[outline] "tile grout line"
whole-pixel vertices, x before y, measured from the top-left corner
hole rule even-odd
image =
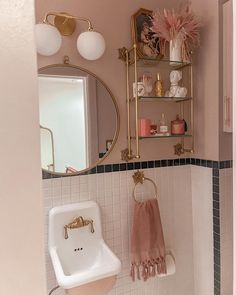
[[[221,256],[220,249],[220,200],[220,183],[219,179],[220,177],[219,170],[220,164],[218,168],[212,168],[212,190],[213,196],[212,200],[213,220],[213,242],[214,264],[214,295],[220,295],[221,293],[221,265],[220,260]]]

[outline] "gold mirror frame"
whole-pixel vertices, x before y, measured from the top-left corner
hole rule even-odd
[[[38,73],[39,75],[41,70],[42,71],[52,68],[57,68],[61,67],[79,69],[77,70],[83,71],[97,79],[105,88],[108,92],[111,97],[115,107],[116,113],[116,130],[114,135],[112,144],[111,146],[104,156],[95,163],[89,167],[78,172],[70,173],[66,173],[50,171],[47,170],[42,168],[42,171],[50,175],[60,176],[65,177],[73,176],[83,174],[89,171],[94,168],[100,164],[106,159],[113,149],[117,141],[120,129],[120,115],[118,105],[115,98],[113,94],[106,84],[96,75],[88,70],[78,66],[69,63],[68,60],[64,60],[65,62],[61,64],[53,64],[42,67],[38,69]]]

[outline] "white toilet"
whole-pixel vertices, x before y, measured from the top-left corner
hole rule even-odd
[[[74,295],[105,295],[110,291],[115,283],[117,274],[121,271],[121,265],[120,261],[108,247],[104,241],[102,235],[100,211],[96,202],[89,201],[52,208],[49,214],[49,237],[48,246],[58,285],[64,288],[67,294]]]

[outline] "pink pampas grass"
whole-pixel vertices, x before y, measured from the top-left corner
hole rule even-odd
[[[183,8],[183,6],[177,11],[164,9],[163,12],[157,12],[153,14],[153,25],[152,30],[161,40],[161,51],[165,56],[166,48],[166,44],[173,40],[177,38],[181,38],[183,46],[182,51],[184,54],[183,58],[186,60],[189,60],[192,50],[200,44],[200,33],[201,23],[198,17],[195,16],[190,10],[190,3],[188,2]]]

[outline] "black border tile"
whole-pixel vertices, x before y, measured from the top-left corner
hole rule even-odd
[[[219,216],[217,217],[213,215],[213,224],[216,226],[220,227],[220,221]]]
[[[216,241],[214,241],[214,248],[216,255],[216,256],[220,257],[220,250],[221,252],[220,242]],[[217,264],[220,268],[220,263],[218,263]]]
[[[213,232],[219,235],[220,235],[220,227],[214,224],[213,225]]]
[[[213,168],[213,161],[209,160],[207,160],[207,167],[209,168]]]
[[[213,177],[219,177],[219,169],[215,169],[214,167],[213,172]]]
[[[161,167],[167,167],[167,165],[168,161],[166,160],[161,160]]]
[[[97,166],[97,173],[104,173],[105,170],[104,165],[101,165]]]
[[[213,168],[218,169],[219,169],[219,162],[215,161],[213,161]]]
[[[227,160],[226,162],[225,160],[225,168],[231,168],[231,161]]]
[[[213,201],[215,201],[219,202],[219,193],[213,192]]]
[[[112,171],[112,165],[108,164],[109,165],[105,165],[105,173],[113,172]]]
[[[135,162],[134,165],[134,169],[141,169],[141,163],[139,162]]]
[[[112,171],[114,172],[118,172],[120,167],[119,168],[119,164],[112,164]]]
[[[215,185],[219,186],[219,177],[214,177],[213,175],[213,185]]]
[[[219,189],[219,185],[217,185],[213,184],[213,193],[218,193],[219,194],[220,193]]]
[[[142,162],[141,163],[141,169],[147,169],[148,167],[148,162],[146,161]]]
[[[161,167],[161,161],[160,160],[156,160],[155,163],[155,168],[157,168]]]
[[[219,286],[221,286],[220,281],[219,281],[215,279],[214,280],[214,287],[215,287],[220,290],[221,287]]]
[[[121,163],[119,168],[121,172],[122,171],[126,171],[127,169],[127,164],[125,163]]]
[[[180,164],[180,159],[174,159],[174,166],[179,166]]]
[[[220,274],[216,272],[215,274],[214,272],[214,276],[217,281],[220,281]]]
[[[225,161],[220,161],[220,163],[218,164],[220,164],[219,168],[222,169],[224,169],[226,165],[224,164],[226,164]]]
[[[219,275],[221,273],[220,266],[216,264],[214,264],[214,272],[218,273]]]
[[[196,165],[196,159],[195,158],[191,158],[191,163],[192,165]]]
[[[134,163],[130,162],[132,163],[127,163],[127,170],[134,170]]]
[[[217,201],[213,200],[213,209],[215,209],[219,210],[220,208],[220,203]]]
[[[180,158],[180,165],[186,165],[186,159],[184,158]]]
[[[191,164],[191,160],[192,159],[188,158],[186,160],[186,165],[190,165]]]
[[[154,168],[155,164],[154,166],[154,161],[148,161],[148,168]]]

